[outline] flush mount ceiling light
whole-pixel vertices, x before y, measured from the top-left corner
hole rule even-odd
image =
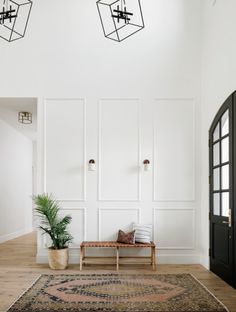
[[[18,115],[18,119],[19,123],[26,124],[32,124],[32,113],[28,112],[19,112]]]
[[[97,6],[103,30],[105,37],[112,40],[120,42],[141,30],[144,28],[144,22],[143,17],[140,0],[97,0]]]
[[[0,0],[0,37],[5,40],[9,42],[19,39],[24,37],[26,30],[30,14],[32,5],[32,0]]]

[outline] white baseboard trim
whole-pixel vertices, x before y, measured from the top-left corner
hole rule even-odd
[[[203,254],[200,258],[200,264],[208,270],[210,269],[210,260],[208,256],[203,256]]]
[[[29,233],[33,231],[33,229],[31,228],[25,228],[27,229],[22,229],[12,233],[7,234],[0,236],[0,243],[4,243],[5,242],[16,238]]]
[[[43,252],[39,253],[37,253],[36,259],[36,263],[39,264],[44,264],[48,263],[48,255],[47,250],[46,248]],[[79,252],[74,250],[70,250],[69,253],[69,263],[72,264],[79,264],[80,259],[79,254]]]
[[[200,255],[196,254],[190,255],[192,254],[168,254],[166,255],[162,254],[157,257],[157,263],[162,264],[200,264]]]
[[[194,255],[182,254],[184,255],[178,254],[170,254],[168,255],[159,255],[157,258],[157,263],[160,264],[200,264],[200,255]],[[74,249],[69,251],[69,263],[72,264],[78,264],[79,262],[79,251]],[[47,251],[46,249],[37,254],[36,261],[39,264],[43,264],[48,263],[48,258]]]

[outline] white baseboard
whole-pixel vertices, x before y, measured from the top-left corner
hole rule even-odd
[[[39,264],[44,264],[48,263],[48,255],[47,250],[46,248],[43,252],[39,253],[37,253],[36,259],[36,263]],[[80,259],[79,256],[79,252],[75,250],[69,250],[69,263],[72,264],[79,264]]]
[[[200,255],[196,254],[190,255],[192,254],[168,254],[166,255],[162,254],[157,257],[157,262],[160,264],[200,264]]]
[[[208,256],[201,256],[200,260],[200,264],[204,267],[209,270],[210,266],[209,260],[210,260]]]
[[[27,229],[22,229],[15,232],[0,236],[0,243],[4,243],[5,242],[16,238],[29,233],[33,231],[33,229],[31,228],[25,228]]]
[[[167,255],[159,255],[157,258],[157,263],[160,264],[200,264],[200,255],[194,254],[196,255],[190,255],[186,254],[180,255],[182,254],[169,254]],[[69,263],[72,264],[78,264],[79,262],[79,251],[75,249],[69,251]],[[48,263],[48,258],[47,251],[46,249],[37,254],[36,261],[39,264],[43,264]]]

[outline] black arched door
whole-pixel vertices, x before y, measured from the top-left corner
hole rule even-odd
[[[228,283],[235,286],[234,257],[234,224],[233,220],[234,214],[234,175],[236,178],[234,166],[236,155],[234,140],[236,140],[236,135],[234,135],[234,122],[236,115],[236,94],[234,93],[227,99],[218,112],[213,122],[209,132],[209,153],[210,165],[209,167],[210,195],[210,270],[212,271],[223,279]]]

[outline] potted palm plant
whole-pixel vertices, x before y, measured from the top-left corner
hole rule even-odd
[[[51,269],[65,269],[68,265],[68,257],[69,259],[68,250],[68,246],[73,238],[68,231],[67,228],[71,221],[71,216],[67,215],[61,218],[60,219],[59,214],[60,208],[58,202],[54,199],[52,195],[42,194],[43,195],[38,195],[33,198],[36,206],[35,210],[40,218],[40,224],[39,228],[43,231],[43,234],[48,234],[51,240],[52,244],[48,249],[48,255],[49,265]]]

